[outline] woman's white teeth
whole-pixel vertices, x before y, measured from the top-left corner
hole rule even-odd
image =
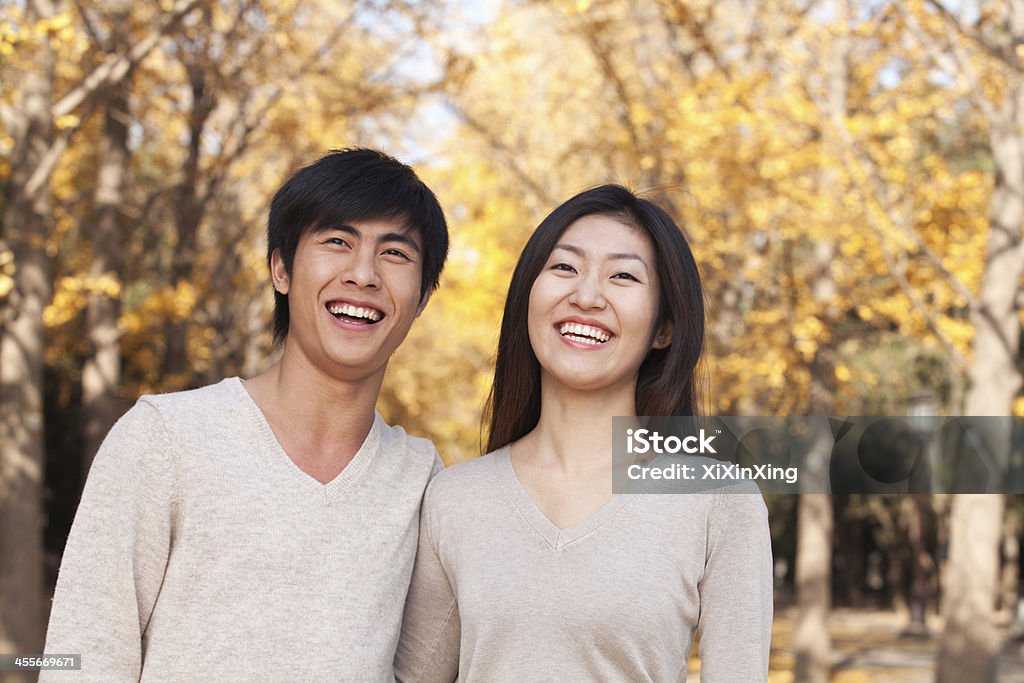
[[[586,343],[604,343],[610,338],[609,334],[597,328],[588,325],[565,322],[560,326],[559,331],[561,335],[570,337],[575,341],[580,341]]]
[[[334,315],[345,315],[351,317],[363,318],[375,322],[380,320],[382,316],[380,312],[374,309],[354,306],[349,304],[335,304],[328,307],[329,312]]]

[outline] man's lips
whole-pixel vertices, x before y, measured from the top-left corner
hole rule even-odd
[[[353,323],[371,325],[381,321],[385,316],[384,312],[373,306],[365,303],[343,300],[333,300],[324,305],[327,311],[337,319]]]

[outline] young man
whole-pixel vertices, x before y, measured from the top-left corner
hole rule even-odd
[[[45,672],[42,680],[389,680],[417,542],[418,516],[423,489],[440,462],[431,443],[385,424],[374,409],[387,364],[436,286],[448,249],[447,225],[435,196],[407,166],[378,152],[361,149],[335,152],[296,173],[273,197],[268,227],[268,258],[275,294],[274,337],[285,345],[280,360],[264,374],[246,381],[234,377],[198,390],[142,398],[112,429],[95,459],[64,554],[48,631],[46,653],[81,654],[81,672]]]

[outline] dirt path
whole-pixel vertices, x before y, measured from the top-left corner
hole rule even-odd
[[[936,619],[928,622],[929,636],[921,637],[906,636],[907,616],[902,613],[835,609],[830,618],[833,652],[833,674],[830,683],[933,683],[937,637],[942,624]],[[788,608],[777,611],[774,621],[769,683],[792,683],[793,654],[792,641],[794,609]],[[1024,642],[1010,642],[997,662],[996,683],[1024,683]],[[691,661],[689,680],[699,682],[699,661],[694,657]]]

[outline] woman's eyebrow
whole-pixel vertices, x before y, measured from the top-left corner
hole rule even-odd
[[[622,253],[614,253],[606,255],[606,260],[635,260],[640,262],[645,265],[647,264],[642,257],[635,253],[629,252],[624,252]]]
[[[570,244],[558,243],[554,248],[555,250],[559,249],[567,251],[581,257],[584,256],[584,250],[579,247]]]
[[[647,266],[646,262],[642,257],[635,253],[631,252],[617,252],[606,255],[605,260],[634,260],[638,261],[645,266]],[[567,251],[581,257],[585,255],[585,250],[575,245],[560,243],[553,248]]]

